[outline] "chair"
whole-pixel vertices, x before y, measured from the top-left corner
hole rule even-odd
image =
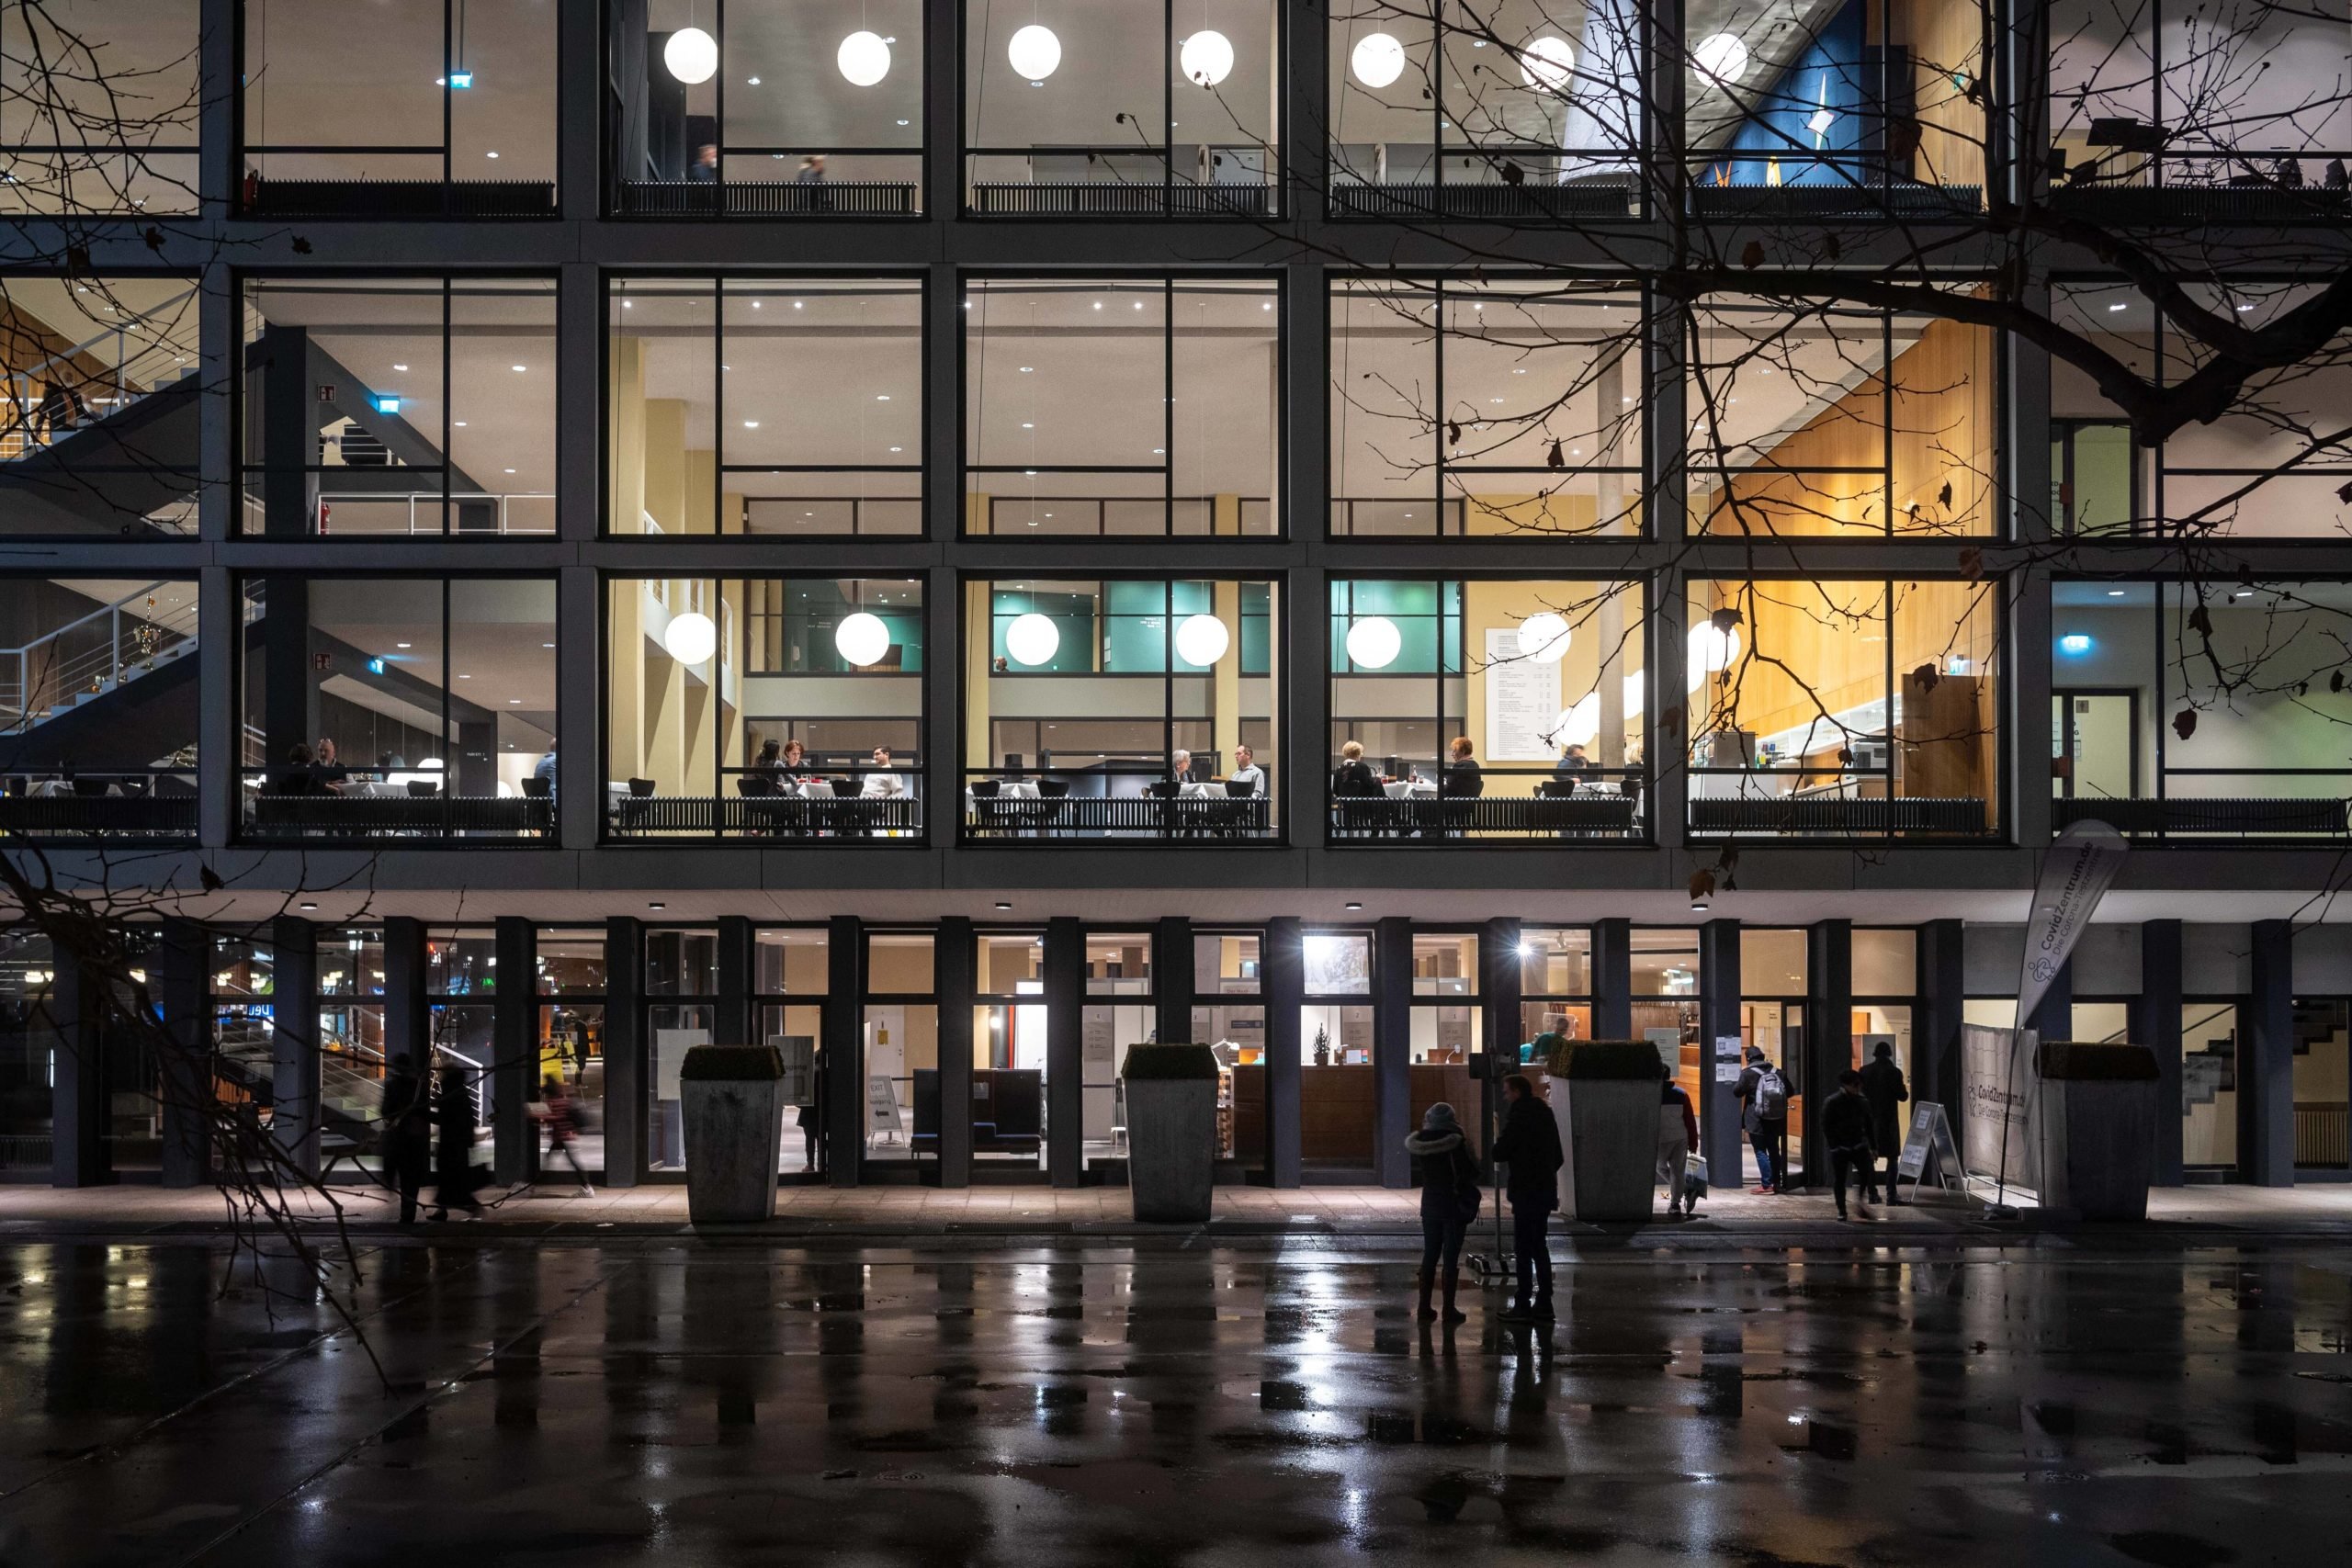
[[[72,781],[73,795],[82,797],[103,797],[107,793],[109,782],[101,778],[77,778]]]
[[[550,780],[536,774],[525,776],[520,782],[523,795],[531,798],[549,798],[551,795]]]
[[[630,796],[640,799],[651,797],[655,795],[658,785],[658,781],[633,777],[627,781],[627,786]]]
[[[404,784],[408,796],[427,798],[435,796],[440,793],[441,785],[434,781],[424,780],[410,780]]]
[[[983,836],[991,836],[1002,831],[1004,825],[1004,802],[1001,798],[1001,781],[991,779],[972,780],[967,786],[973,798],[974,824],[976,831]]]
[[[1069,794],[1070,784],[1068,779],[1041,778],[1036,782],[1040,796],[1039,830],[1050,836],[1057,832],[1066,821],[1070,810]]]

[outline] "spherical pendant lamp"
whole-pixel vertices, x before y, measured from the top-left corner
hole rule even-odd
[[[843,78],[855,86],[865,87],[876,85],[887,76],[892,62],[891,51],[886,39],[872,31],[860,29],[845,37],[837,50],[837,66]]]
[[[717,72],[719,62],[719,48],[712,35],[697,27],[690,27],[671,34],[664,46],[663,56],[665,66],[677,81],[687,85],[696,85],[708,81]]]
[[[1694,693],[1710,678],[1719,675],[1738,660],[1743,647],[1737,628],[1721,629],[1709,621],[1693,626],[1688,637],[1686,661],[1686,688]]]
[[[1560,747],[1590,745],[1599,734],[1600,718],[1599,693],[1593,692],[1559,715],[1553,739]]]
[[[1386,617],[1374,615],[1352,620],[1344,643],[1348,656],[1353,665],[1369,670],[1383,669],[1393,663],[1401,650],[1401,635],[1396,625]]]
[[[1212,666],[1222,659],[1230,646],[1230,636],[1224,623],[1214,615],[1197,614],[1186,618],[1177,626],[1174,639],[1176,652],[1184,661],[1194,666]]]
[[[1049,28],[1040,24],[1031,24],[1019,28],[1008,41],[1008,58],[1013,69],[1022,76],[1035,83],[1051,76],[1060,64],[1062,49],[1057,35]]]
[[[689,612],[671,618],[663,631],[662,645],[671,657],[682,663],[695,665],[707,661],[716,651],[718,644],[717,627],[710,617],[698,612]]]
[[[1702,39],[1692,50],[1691,58],[1697,73],[1702,78],[1716,85],[1728,88],[1738,83],[1749,63],[1749,52],[1744,42],[1734,34],[1718,32]]]
[[[1529,616],[1517,629],[1517,642],[1520,652],[1523,657],[1544,663],[1556,663],[1569,650],[1573,635],[1568,623],[1560,615],[1546,611]]]
[[[1180,46],[1180,66],[1188,80],[1197,85],[1213,86],[1224,82],[1235,64],[1235,51],[1229,40],[1218,31],[1204,29],[1184,39]]]
[[[861,611],[848,615],[837,626],[834,638],[837,650],[845,662],[856,668],[867,668],[880,661],[888,653],[890,636],[887,626],[877,615]]]
[[[1015,618],[1007,628],[1005,642],[1007,652],[1012,661],[1025,667],[1036,667],[1047,663],[1057,650],[1059,640],[1058,629],[1051,618],[1040,613],[1031,612]]]
[[[1566,85],[1572,73],[1574,57],[1571,48],[1565,40],[1554,36],[1545,36],[1529,42],[1521,51],[1521,72],[1523,83],[1528,86],[1557,91]]]
[[[1377,32],[1365,36],[1355,44],[1351,53],[1351,71],[1363,85],[1375,89],[1385,88],[1396,81],[1405,70],[1406,57],[1402,44],[1392,35]]]

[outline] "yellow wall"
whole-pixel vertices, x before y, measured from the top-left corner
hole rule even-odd
[[[1642,621],[1641,593],[1635,587],[1619,590],[1629,638],[1605,636],[1603,608],[1598,598],[1607,585],[1589,581],[1471,581],[1464,583],[1464,649],[1466,671],[1464,709],[1469,737],[1481,761],[1490,757],[1487,704],[1486,629],[1516,626],[1529,616],[1548,610],[1566,617],[1572,628],[1571,645],[1561,661],[1561,705],[1564,710],[1600,688],[1606,656],[1608,672],[1619,682],[1622,704],[1622,679],[1643,669],[1639,631]],[[1495,774],[1487,779],[1487,796],[1526,797],[1545,774]],[[1497,767],[1534,768],[1542,762],[1514,759],[1495,761]],[[1597,763],[1607,761],[1607,749],[1597,740],[1587,751]],[[1640,719],[1629,718],[1624,728],[1638,738]]]

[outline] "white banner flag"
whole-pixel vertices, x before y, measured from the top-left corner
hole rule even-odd
[[[2103,822],[2086,820],[2071,825],[2052,844],[2045,858],[2026,931],[2015,1025],[2020,1031],[2031,1028],[2033,1014],[2073,951],[2103,895],[2117,874],[2128,846],[2117,830]]]

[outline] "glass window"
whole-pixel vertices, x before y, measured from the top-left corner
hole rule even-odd
[[[1851,931],[1850,972],[1852,992],[1858,997],[1910,997],[1917,988],[1917,932],[1909,929],[1858,929]]]
[[[966,287],[966,533],[1023,538],[1057,536],[1272,536],[1281,534],[1279,285],[1272,279],[1242,278],[978,279]]]
[[[1050,1008],[1044,996],[1043,937],[1034,932],[985,932],[976,935],[978,966],[973,1042],[972,1146],[975,1160],[1043,1168],[1046,1156],[1048,1021]]]
[[[1656,930],[1636,930],[1631,933],[1631,992],[1635,998],[1695,997],[1699,994],[1698,935],[1695,930],[1674,928]]]
[[[753,987],[758,994],[802,997],[824,994],[829,988],[829,933],[823,927],[759,928],[755,939]]]
[[[148,581],[142,575],[122,580],[0,578],[0,828],[12,835],[55,840],[184,839],[195,836],[199,728],[195,697],[199,603],[196,582]]]
[[[714,998],[718,994],[718,942],[716,931],[707,928],[654,927],[646,929],[644,995],[666,998]]]
[[[1591,933],[1588,928],[1522,926],[1519,948],[1521,993],[1526,996],[1581,998],[1592,995]]]
[[[1413,5],[1402,0],[1342,0],[1331,12],[1329,48],[1333,198],[1336,211],[1361,216],[1626,217],[1639,200],[1634,161],[1643,122],[1641,9],[1630,0],[1506,0],[1492,6]]]
[[[1148,997],[1153,994],[1151,956],[1153,937],[1151,931],[1116,932],[1088,932],[1086,940],[1086,994],[1090,996]]]
[[[820,0],[769,0],[729,7],[680,0],[605,0],[608,62],[607,130],[615,210],[623,216],[903,217],[920,211],[924,60],[921,0],[865,0],[854,13]]]
[[[714,837],[908,844],[922,837],[924,619],[922,579],[614,579],[608,581],[606,690],[607,830],[613,838]]]
[[[2292,1078],[2294,1166],[2308,1170],[2342,1170],[2352,1166],[2352,1089],[2347,1089],[2347,1073],[2352,1073],[2352,1005],[2341,998],[2320,1000],[2298,998],[2295,1004],[2295,1034],[2299,1048],[2293,1057]]]
[[[246,639],[241,680],[246,752],[242,795],[243,831],[260,839],[356,838],[395,831],[476,839],[543,839],[552,835],[556,698],[556,588],[552,579],[356,579],[284,574],[244,581]]]
[[[116,0],[45,0],[0,7],[0,213],[15,216],[190,213],[198,204],[200,0],[149,0],[134,8]]]
[[[967,839],[1157,839],[1171,840],[1264,840],[1276,833],[1278,751],[1276,601],[1273,583],[1231,580],[1016,580],[967,581],[965,610],[971,638],[965,668],[965,834]]]
[[[1808,992],[1808,932],[1802,929],[1777,930],[1743,927],[1741,931],[1741,993],[1750,997],[1802,997]]]
[[[193,536],[197,527],[198,292],[186,278],[77,276],[0,276],[0,536],[157,538]],[[13,26],[25,10],[0,6],[0,25]],[[0,208],[14,186],[0,178]]]
[[[1996,531],[1994,433],[1996,342],[1991,331],[1925,315],[1719,295],[1692,309],[1687,414],[1690,420],[1690,525],[1695,531],[1742,536],[1985,536]]]
[[[1117,7],[1011,7],[1001,17],[987,0],[965,0],[965,146],[970,210],[988,215],[1269,217],[1275,211],[1278,186],[1279,21],[1272,0],[1187,0],[1171,9],[1157,43],[1148,34],[1149,13]]]
[[[1462,838],[1633,838],[1640,832],[1644,696],[1645,590],[1639,582],[1335,580],[1330,584],[1330,825],[1333,837],[1396,843]]]
[[[922,282],[916,279],[639,277],[615,281],[608,298],[607,533],[625,536],[918,536],[922,533]]]
[[[1582,279],[1345,281],[1334,285],[1330,303],[1331,531],[1335,536],[1534,536],[1568,538],[1634,535],[1643,528],[1642,414],[1645,379],[1643,295],[1629,285]]]
[[[1986,85],[1983,11],[1957,0],[1851,0],[1814,8],[1799,16],[1732,8],[1713,19],[1694,9],[1687,27],[1685,133],[1691,152],[1694,207],[1702,214],[1728,217],[1883,216],[1899,218],[1974,212],[1984,200]]]
[[[536,990],[540,1000],[536,1014],[537,1100],[547,1098],[545,1087],[550,1078],[560,1084],[577,1110],[574,1156],[591,1174],[605,1170],[605,1022],[606,940],[601,928],[542,929],[535,934]]]
[[[1366,932],[1309,931],[1303,937],[1303,991],[1308,995],[1369,995],[1371,991],[1371,938]]]
[[[1195,932],[1193,937],[1194,957],[1194,996],[1258,995],[1262,989],[1262,936],[1255,932]]]
[[[930,996],[933,989],[933,939],[928,934],[875,932],[867,935],[867,987],[870,994]]]
[[[1475,997],[1480,994],[1479,938],[1476,933],[1416,933],[1413,937],[1412,992],[1417,996],[1440,997]]]
[[[862,1020],[863,1045],[868,1076],[865,1153],[868,1160],[900,1161],[937,1155],[942,1129],[938,1009],[933,998],[933,938],[924,933],[866,933],[866,995]],[[798,1150],[787,1127],[786,1168],[819,1169],[822,1153],[816,1134],[823,1113],[815,1104],[822,1084],[809,1085],[809,1114],[797,1119],[807,1135]],[[786,1042],[787,1065],[795,1063],[810,1042]],[[820,1021],[812,1017],[804,1021],[812,1029]]]
[[[2135,837],[2169,840],[2341,836],[2347,776],[2332,689],[2352,621],[2352,585],[2326,582],[2174,582],[2063,581],[2052,584],[2052,761],[2055,826],[2094,816]]]
[[[322,1099],[329,1117],[363,1127],[379,1120],[383,1109],[383,1084],[390,1066],[384,1032],[385,963],[380,928],[318,929],[314,942]],[[364,1141],[356,1157],[364,1168],[381,1170],[381,1164],[372,1134]]]
[[[684,1170],[688,1153],[684,1141],[680,1073],[686,1053],[696,1046],[712,1043],[716,1007],[707,1003],[664,1002],[650,1003],[646,1009],[648,1040],[653,1068],[648,1083],[648,1124],[647,1164],[650,1171]]]
[[[1691,581],[1685,679],[1694,704],[1690,804],[1691,832],[1708,838],[1754,835],[1844,837],[1986,835],[1997,828],[1999,759],[1996,660],[2000,624],[1998,586],[1991,581]]]
[[[557,299],[553,281],[526,278],[248,279],[243,314],[247,374],[243,384],[240,532],[278,537],[553,536],[556,516]]]
[[[2183,1164],[2191,1168],[2235,1169],[2238,1163],[2238,1013],[2234,1001],[2185,1000],[2181,1010]]]
[[[255,216],[528,218],[555,216],[557,0],[516,0],[470,6],[444,0],[376,0],[357,26],[346,0],[247,0],[242,19],[243,210]]]

